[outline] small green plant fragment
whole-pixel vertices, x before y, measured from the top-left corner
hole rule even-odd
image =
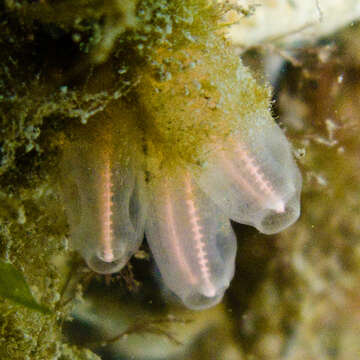
[[[51,313],[49,309],[43,306],[38,304],[35,300],[21,272],[16,269],[13,265],[0,260],[0,296],[7,299],[31,309],[47,314]]]

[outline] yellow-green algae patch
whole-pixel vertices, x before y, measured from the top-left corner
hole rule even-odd
[[[153,55],[151,65],[145,66],[138,92],[140,100],[144,109],[146,126],[149,140],[162,147],[166,161],[177,156],[191,163],[200,164],[206,160],[209,149],[215,142],[224,143],[230,135],[234,134],[246,123],[250,127],[256,124],[257,118],[267,116],[269,91],[255,82],[249,72],[234,54],[226,42],[213,34],[205,43],[191,44],[178,50],[166,49],[161,49]]]

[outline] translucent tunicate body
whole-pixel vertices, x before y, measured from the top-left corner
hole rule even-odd
[[[144,183],[143,176],[136,160],[136,150],[132,149],[132,153],[118,155],[116,151],[117,139],[116,132],[107,129],[107,136],[95,131],[95,138],[87,137],[82,135],[80,139],[69,143],[65,148],[62,164],[62,186],[65,209],[70,227],[70,233],[72,248],[80,252],[91,269],[97,272],[105,274],[119,271],[139,247],[143,238],[145,218]]]
[[[240,223],[252,225],[261,232],[267,234],[277,233],[295,222],[299,216],[300,210],[301,175],[293,159],[290,146],[282,131],[269,116],[259,119],[255,117],[248,129],[244,120],[243,126],[238,133],[228,138],[224,144],[216,144],[216,149],[210,153],[208,160],[200,171],[199,183],[202,188],[230,218]]]
[[[236,250],[236,240],[228,219],[223,216],[217,207],[199,188],[191,177],[188,171],[184,170],[170,176],[164,176],[151,184],[151,192],[152,196],[149,207],[149,214],[146,226],[146,235],[152,252],[166,286],[172,290],[183,302],[188,307],[194,309],[202,309],[212,306],[220,301],[233,276]]]

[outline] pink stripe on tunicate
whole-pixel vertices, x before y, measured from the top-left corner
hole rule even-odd
[[[101,179],[101,201],[100,205],[101,217],[101,226],[102,232],[101,236],[102,252],[100,256],[104,262],[110,262],[114,261],[113,246],[112,248],[113,241],[112,218],[112,195],[113,197],[112,188],[112,179],[109,158],[105,162],[105,168],[102,174]]]
[[[180,240],[177,233],[174,216],[172,201],[169,191],[168,186],[166,181],[165,186],[166,220],[166,225],[168,225],[169,232],[170,234],[169,241],[171,241],[175,253],[175,257],[179,264],[182,271],[186,276],[191,284],[196,284],[196,278],[192,272],[181,247],[180,246]]]
[[[225,167],[237,181],[239,183],[255,198],[262,204],[266,203],[267,205],[278,213],[283,213],[285,210],[285,203],[281,198],[274,190],[270,183],[266,178],[264,173],[261,171],[260,166],[256,164],[255,159],[250,156],[243,146],[238,144],[235,151],[239,156],[249,174],[252,176],[253,183],[247,180],[239,174],[238,170],[232,165],[231,161],[227,159],[224,152],[221,152],[221,156]],[[269,198],[273,201],[268,205]]]
[[[186,202],[188,206],[188,211],[190,218],[190,222],[192,227],[193,239],[195,242],[195,247],[197,254],[198,261],[200,268],[200,272],[205,282],[205,295],[209,297],[215,296],[216,290],[211,281],[210,270],[208,264],[208,255],[205,249],[206,247],[204,236],[204,234],[200,231],[204,228],[199,224],[200,220],[200,216],[198,216],[197,211],[195,204],[193,191],[191,181],[188,173],[185,178],[185,183],[187,198]]]

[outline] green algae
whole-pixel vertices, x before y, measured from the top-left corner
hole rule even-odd
[[[6,299],[11,300],[28,308],[39,311],[45,314],[50,314],[49,309],[38,304],[32,295],[30,290],[21,273],[16,270],[11,264],[1,261],[0,262],[0,296]]]

